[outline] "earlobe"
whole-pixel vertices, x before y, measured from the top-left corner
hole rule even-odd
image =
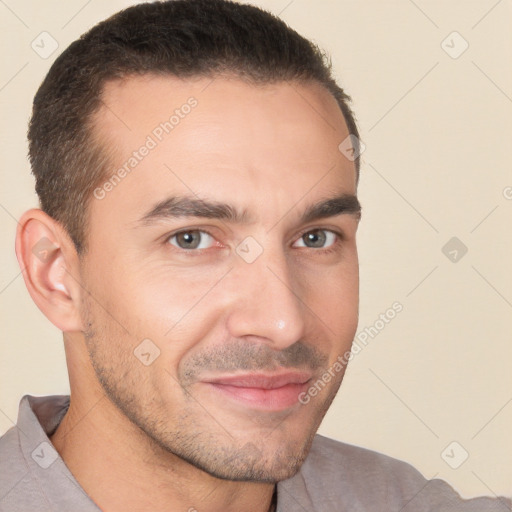
[[[33,209],[24,213],[18,224],[16,239],[16,253],[28,291],[38,307],[52,323],[64,332],[82,330],[80,314],[80,291],[78,265],[78,257],[73,244],[59,223],[39,209]]]

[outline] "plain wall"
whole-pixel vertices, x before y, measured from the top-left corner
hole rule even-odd
[[[352,97],[364,144],[359,192],[364,214],[359,233],[361,292],[359,333],[367,332],[368,340],[354,356],[341,389],[321,427],[321,434],[379,451],[412,463],[428,478],[445,478],[465,497],[483,494],[512,494],[512,374],[510,370],[512,301],[512,177],[511,172],[512,114],[512,3],[491,1],[261,0],[252,2],[271,10],[302,34],[314,40],[330,54],[337,77]],[[33,95],[55,57],[72,41],[101,19],[135,2],[124,0],[15,1],[0,3],[0,46],[2,54],[0,87],[2,164],[0,206],[1,251],[0,290],[2,337],[0,343],[0,433],[16,422],[19,399],[26,393],[40,395],[69,392],[61,333],[36,308],[26,290],[14,252],[16,220],[24,210],[38,205],[27,159],[26,131]],[[43,60],[30,45],[45,30],[58,42],[59,49]],[[378,317],[398,302],[404,309],[383,326]],[[456,469],[451,468],[462,460],[465,450],[469,458]]]

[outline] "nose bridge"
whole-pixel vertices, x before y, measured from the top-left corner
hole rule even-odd
[[[298,288],[297,283],[288,259],[282,248],[272,248],[268,246],[251,262],[246,261],[243,256],[239,258],[236,264],[237,284],[237,298],[233,304],[228,320],[228,325],[231,335],[237,337],[251,336],[260,338],[274,348],[281,350],[301,339],[304,334],[305,322],[304,312],[305,307],[297,293]]]

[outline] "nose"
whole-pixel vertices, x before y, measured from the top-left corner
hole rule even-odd
[[[238,261],[234,279],[236,279],[236,288],[235,299],[232,303],[227,321],[227,326],[231,336],[241,339],[252,339],[266,344],[276,350],[283,350],[301,339],[305,333],[307,308],[304,302],[305,298],[300,296],[297,278],[290,269],[284,254],[271,257],[266,250],[255,262],[249,263]]]

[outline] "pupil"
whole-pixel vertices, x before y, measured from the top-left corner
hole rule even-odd
[[[308,233],[307,233],[304,238],[304,242],[311,247],[321,247],[325,244],[326,238],[326,234],[322,231],[316,231]]]
[[[199,245],[200,239],[200,235],[196,232],[185,232],[178,235],[178,241],[180,246],[185,246],[184,248],[190,249],[191,248],[195,248]]]

